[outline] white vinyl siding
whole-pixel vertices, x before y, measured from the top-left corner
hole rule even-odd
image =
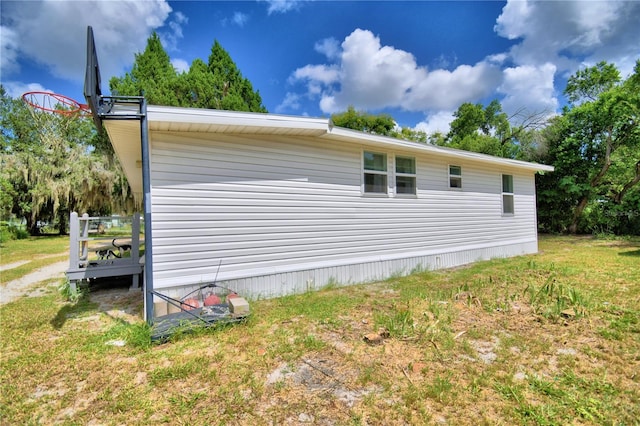
[[[389,174],[387,161],[391,153],[307,137],[244,135],[153,133],[151,142],[152,206],[154,245],[153,260],[154,282],[157,288],[173,288],[207,282],[240,279],[257,289],[262,285],[251,277],[288,272],[322,270],[327,279],[338,276],[329,271],[341,265],[369,265],[384,260],[469,250],[469,254],[509,245],[529,247],[536,242],[534,178],[532,171],[510,170],[519,193],[514,198],[515,208],[523,214],[502,218],[502,193],[495,183],[501,174],[494,165],[477,162],[465,163],[465,192],[446,191],[448,176],[441,172],[448,161],[427,154],[399,153],[393,155],[415,158],[416,197],[362,197],[363,174],[372,172]],[[384,155],[385,170],[369,170],[364,166],[364,151]],[[305,283],[271,283],[283,286],[280,293],[284,295],[289,287]],[[353,274],[356,283],[370,273]],[[380,168],[380,158],[374,158],[373,168]],[[278,294],[277,288],[263,294]]]

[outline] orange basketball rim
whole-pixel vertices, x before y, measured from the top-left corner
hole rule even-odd
[[[81,115],[91,115],[91,110],[87,104],[82,104],[75,100],[67,96],[50,92],[40,91],[31,91],[23,94],[22,97],[23,101],[28,105],[33,108],[48,112],[70,116],[78,114]]]

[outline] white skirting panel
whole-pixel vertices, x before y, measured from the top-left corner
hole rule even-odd
[[[384,280],[391,277],[407,276],[414,272],[447,268],[468,264],[478,261],[536,253],[538,249],[536,240],[505,245],[445,252],[413,257],[352,264],[267,274],[228,280],[220,280],[216,284],[233,290],[251,300],[264,299],[317,290],[330,285],[343,286]],[[158,289],[169,297],[180,298],[186,294],[197,289],[199,285],[178,286]]]

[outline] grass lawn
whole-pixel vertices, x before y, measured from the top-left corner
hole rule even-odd
[[[329,288],[315,293],[251,302],[252,315],[246,323],[176,336],[169,344],[147,345],[148,331],[141,321],[141,293],[84,297],[72,304],[55,295],[25,299],[0,307],[0,424],[228,424],[251,425],[293,424],[378,425],[425,424],[546,424],[637,424],[640,414],[640,239],[596,239],[589,237],[541,237],[539,254],[508,259],[498,259],[452,270],[427,272],[367,285]],[[109,307],[102,303],[105,297],[112,297]]]
[[[11,264],[15,262],[25,262],[23,265],[0,272],[0,288],[7,283],[37,269],[69,258],[69,236],[54,236],[46,236],[30,237],[26,239],[9,241],[0,244],[0,265]]]

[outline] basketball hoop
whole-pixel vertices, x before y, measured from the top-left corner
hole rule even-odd
[[[91,111],[88,105],[82,104],[71,98],[63,95],[49,92],[39,91],[31,91],[23,94],[22,99],[26,104],[35,109],[66,116],[80,115],[81,116],[87,116],[91,115]]]
[[[22,96],[23,102],[28,106],[34,122],[40,130],[40,137],[43,142],[54,140],[61,135],[61,130],[67,129],[76,118],[82,118],[91,116],[91,111],[88,106],[80,103],[69,97],[62,95],[49,92],[39,91],[26,92]]]

